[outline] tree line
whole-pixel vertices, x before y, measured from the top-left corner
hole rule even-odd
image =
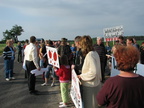
[[[12,39],[17,43],[19,40],[18,41],[18,36],[21,36],[22,32],[24,32],[23,28],[22,27],[22,26],[15,25],[11,28],[13,29],[7,30],[6,29],[3,33],[3,38],[0,42],[1,43],[3,43],[7,41],[5,40]],[[142,35],[140,36],[124,36],[125,41],[128,37],[135,38],[138,42],[140,40],[144,40],[144,36]],[[93,37],[93,41],[95,41],[96,40],[96,36],[94,39]],[[72,41],[74,40],[70,40],[68,41]]]

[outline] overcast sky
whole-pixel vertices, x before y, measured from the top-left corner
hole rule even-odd
[[[15,25],[21,26],[25,30],[24,31],[20,37],[19,35],[19,40],[22,40],[29,39],[29,37],[33,35],[39,38],[49,39],[54,40],[58,40],[64,37],[68,39],[74,39],[75,36],[80,35],[89,35],[92,37],[103,36],[103,29],[106,28],[118,26],[123,25],[124,29],[124,36],[131,35],[144,35],[144,0],[0,0],[0,41],[3,37],[3,33],[6,29],[9,30]]]

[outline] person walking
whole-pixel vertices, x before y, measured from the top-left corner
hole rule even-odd
[[[38,64],[38,58],[37,60],[38,57],[36,45],[35,46],[36,41],[36,37],[35,36],[31,36],[30,39],[30,44],[28,45],[27,46],[24,51],[25,55],[25,59],[27,72],[28,78],[28,89],[29,87],[30,94],[35,94],[33,95],[37,94],[37,91],[35,89],[35,84],[36,78],[34,74],[31,74],[31,70],[38,69],[36,70],[40,70],[40,68]]]

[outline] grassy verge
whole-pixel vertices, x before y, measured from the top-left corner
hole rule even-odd
[[[4,47],[5,49],[6,44],[0,44],[0,55],[1,57]]]

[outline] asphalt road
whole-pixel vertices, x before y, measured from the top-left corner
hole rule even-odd
[[[17,63],[15,59],[14,68],[14,77],[16,78],[15,80],[7,81],[5,80],[4,73],[4,61],[2,57],[0,55],[0,108],[58,108],[58,104],[61,100],[60,93],[59,85],[59,81],[56,81],[56,83],[54,87],[50,87],[51,81],[50,79],[49,84],[48,86],[41,86],[41,85],[44,81],[42,77],[43,76],[37,76],[36,81],[36,85],[35,89],[39,91],[39,95],[30,95],[28,89],[27,82],[27,78],[26,80],[24,74],[24,70],[22,67],[22,63]],[[68,106],[70,107],[68,108],[74,108],[74,105],[72,104]]]

